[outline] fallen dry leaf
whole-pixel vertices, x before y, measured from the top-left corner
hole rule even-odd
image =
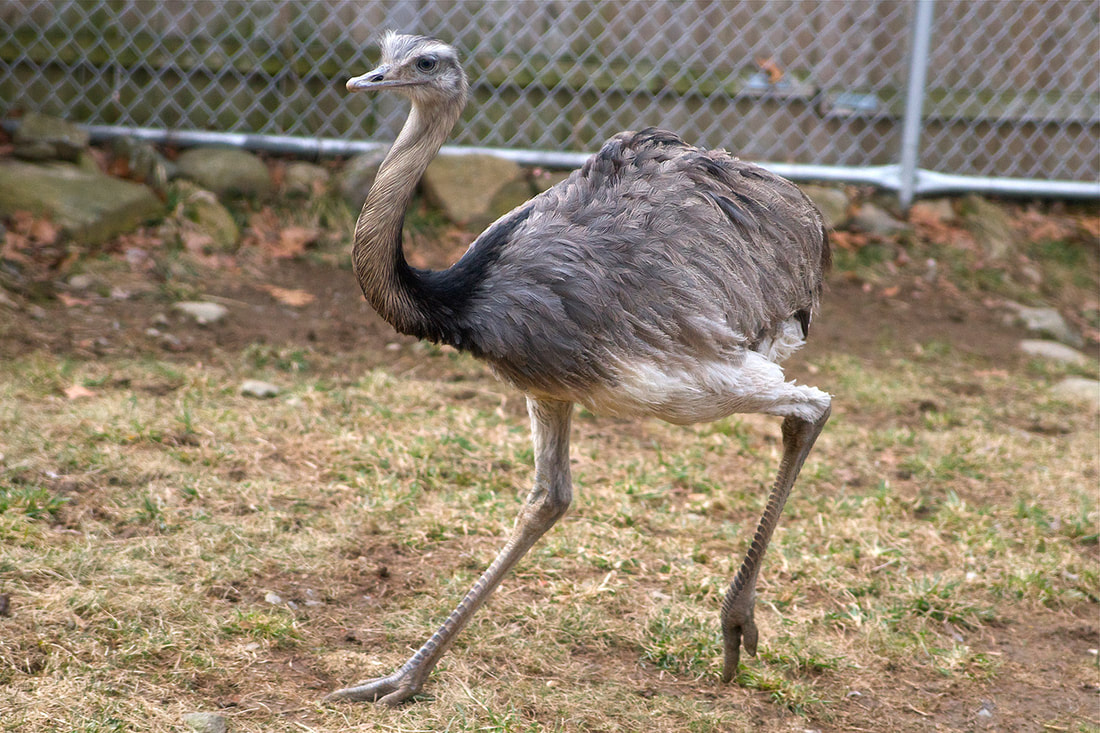
[[[317,296],[307,291],[299,289],[289,289],[270,284],[261,284],[259,287],[282,303],[290,306],[299,307],[307,305],[315,301]]]
[[[206,233],[195,231],[186,230],[180,233],[180,239],[185,249],[192,254],[201,254],[214,245],[214,241],[212,236]]]
[[[1078,226],[1086,235],[1090,236],[1095,240],[1100,240],[1100,217],[1088,216],[1083,216],[1078,221]]]
[[[32,212],[25,210],[15,210],[10,215],[10,230],[16,232],[23,234],[29,234],[30,229],[33,224],[35,218]]]
[[[47,219],[40,218],[34,220],[30,226],[29,233],[32,239],[39,243],[46,244],[51,244],[55,242],[58,236],[58,227]]]
[[[304,253],[306,246],[315,241],[319,237],[319,232],[312,228],[297,226],[292,226],[282,229],[279,233],[277,243],[267,243],[266,249],[274,258],[291,258]]]
[[[968,230],[961,226],[957,226],[942,219],[929,207],[915,207],[909,211],[909,221],[920,238],[933,243],[951,247],[957,249],[973,249],[976,245],[974,238]]]
[[[90,305],[91,301],[64,293],[58,293],[57,296],[60,301],[67,307],[84,306]]]
[[[17,233],[13,231],[9,231],[5,237],[3,245],[0,249],[0,258],[27,265],[33,264],[35,261],[22,250],[29,246],[29,240],[25,235]]]
[[[73,385],[64,389],[64,394],[68,399],[73,400],[82,398],[95,396],[94,392],[81,385]]]
[[[778,83],[782,79],[784,72],[776,62],[771,58],[757,57],[755,61],[757,65],[768,77],[769,83],[773,85]]]
[[[840,248],[851,251],[856,251],[862,248],[868,244],[868,238],[866,234],[859,232],[854,232],[842,230],[836,230],[829,233],[830,243]]]

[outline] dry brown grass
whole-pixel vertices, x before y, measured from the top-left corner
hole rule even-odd
[[[214,710],[226,716],[233,731],[444,730],[684,731],[923,730],[1098,730],[1098,425],[1095,413],[1048,398],[1045,385],[1061,374],[973,358],[941,342],[917,351],[869,359],[839,355],[816,359],[814,381],[837,395],[834,417],[812,454],[769,552],[760,586],[761,656],[746,662],[737,686],[720,686],[717,609],[763,502],[779,453],[777,422],[753,415],[690,428],[578,416],[574,433],[575,505],[477,616],[433,676],[424,699],[395,711],[364,705],[319,705],[325,691],[394,668],[435,627],[501,545],[529,479],[531,454],[522,402],[469,359],[417,345],[414,371],[359,370],[351,357],[258,350],[226,354],[204,365],[117,358],[95,362],[40,355],[14,360],[0,371],[0,592],[11,596],[11,615],[0,619],[0,731],[175,731],[188,710]],[[277,399],[260,401],[236,394],[241,378],[266,377],[286,388]],[[67,400],[63,390],[77,383],[95,394]]]

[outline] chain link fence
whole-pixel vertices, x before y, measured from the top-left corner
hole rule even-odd
[[[324,151],[355,150],[334,141],[390,141],[396,136],[406,112],[392,95],[347,95],[342,83],[378,60],[374,41],[383,28],[425,33],[450,41],[462,51],[472,83],[471,100],[453,138],[457,145],[527,151],[527,160],[561,161],[561,152],[593,151],[615,131],[655,125],[673,129],[691,141],[771,164],[793,177],[865,181],[896,188],[906,174],[916,180],[916,192],[956,187],[996,191],[996,180],[1016,179],[1007,191],[1100,196],[1100,6],[1093,0],[921,0],[791,1],[677,0],[569,1],[301,0],[157,2],[150,0],[0,0],[0,111],[8,115],[31,110],[56,114],[111,134],[133,128],[145,132],[211,131],[326,143]],[[914,146],[912,158],[931,178],[898,169],[907,133]],[[923,76],[927,82],[913,94],[909,82]]]

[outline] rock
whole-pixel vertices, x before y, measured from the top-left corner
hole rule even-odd
[[[533,195],[532,185],[526,176],[522,176],[503,186],[494,196],[489,206],[487,214],[483,217],[470,221],[477,228],[483,228],[531,199]]]
[[[272,182],[267,167],[259,157],[244,150],[229,148],[195,148],[182,153],[176,161],[181,175],[220,196],[231,195],[264,196],[272,191]]]
[[[230,252],[235,250],[240,237],[240,230],[228,209],[222,205],[213,193],[200,188],[190,181],[181,180],[173,183],[169,190],[170,198],[174,198],[178,201],[175,213],[185,230],[209,237],[211,244],[209,249],[222,252]]]
[[[103,283],[94,275],[86,273],[78,273],[69,278],[68,283],[69,287],[75,290],[87,290],[98,289]]]
[[[1024,281],[1025,281],[1037,290],[1043,282],[1043,275],[1041,270],[1033,264],[1027,262],[1018,265],[1018,271]]]
[[[79,154],[75,162],[78,168],[83,171],[90,174],[106,174],[107,172],[101,169],[95,157],[86,149]]]
[[[337,188],[341,196],[353,211],[358,212],[361,208],[382,162],[385,156],[385,151],[373,151],[353,157],[345,163],[337,178]]]
[[[1035,340],[1029,339],[1019,342],[1019,349],[1029,355],[1051,361],[1081,366],[1088,364],[1089,360],[1084,354],[1060,342],[1048,340]]]
[[[206,712],[194,712],[183,715],[183,723],[192,731],[196,733],[227,733],[228,728],[225,718],[218,714]]]
[[[261,398],[269,398],[277,396],[281,391],[278,386],[259,380],[245,380],[240,387],[240,393],[243,395]],[[272,601],[268,601],[272,603],[280,602],[282,601]]]
[[[36,113],[28,113],[23,118],[12,139],[14,155],[25,160],[60,160],[76,162],[89,142],[89,134],[78,126],[59,118]]]
[[[1012,225],[1007,213],[1002,207],[975,194],[970,194],[963,199],[960,206],[961,215],[964,224],[986,256],[995,260],[1002,260],[1019,249],[1020,239]]]
[[[1095,410],[1100,410],[1100,381],[1081,377],[1066,377],[1051,387],[1051,393],[1058,398],[1070,402],[1092,406]]]
[[[283,599],[275,592],[270,591],[266,593],[264,598],[267,603],[276,605],[280,605],[283,603]],[[244,390],[244,385],[242,385],[242,393]],[[257,384],[263,384],[262,382]]]
[[[138,180],[148,184],[158,191],[163,191],[170,180],[180,173],[177,165],[165,159],[151,143],[129,136],[121,136],[113,140],[112,147],[115,156],[126,160],[131,175]]]
[[[523,171],[517,163],[491,155],[472,154],[468,155],[446,155],[435,158],[424,173],[422,185],[429,199],[443,210],[448,219],[457,224],[466,224],[492,218],[492,205],[495,197],[509,184],[524,177]]]
[[[217,303],[201,301],[185,301],[174,303],[173,308],[182,312],[194,318],[199,325],[204,325],[217,322],[224,318],[228,311],[226,307]]]
[[[331,176],[328,170],[318,165],[302,161],[295,161],[288,164],[285,169],[283,186],[286,193],[290,195],[303,196],[309,196],[325,188],[328,184]]]
[[[9,215],[18,210],[28,210],[38,215],[46,215],[65,233],[87,244],[95,244],[132,230],[147,221],[162,216],[164,207],[151,189],[142,185],[83,170],[72,164],[59,162],[34,164],[12,160],[0,161],[0,215]]]
[[[849,198],[845,192],[838,188],[809,184],[799,186],[804,193],[809,197],[821,212],[828,228],[835,229],[841,226],[847,221],[850,202]]]
[[[537,193],[543,192],[564,181],[571,175],[573,171],[549,171],[542,169],[535,169],[532,175],[532,179],[534,188]]]
[[[855,209],[850,221],[850,225],[857,230],[871,234],[882,236],[894,235],[909,230],[908,224],[895,218],[884,209],[871,202],[864,202]]]
[[[1007,301],[1004,305],[1015,312],[1015,316],[1009,316],[1006,320],[1010,323],[1018,323],[1029,330],[1040,333],[1072,346],[1078,347],[1084,344],[1081,336],[1073,330],[1057,310],[1049,307],[1029,307],[1015,302]]]

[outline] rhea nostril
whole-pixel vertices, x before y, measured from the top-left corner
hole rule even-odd
[[[384,80],[384,75],[380,74],[377,74],[369,77],[368,81],[372,83],[376,83],[380,82]]]

